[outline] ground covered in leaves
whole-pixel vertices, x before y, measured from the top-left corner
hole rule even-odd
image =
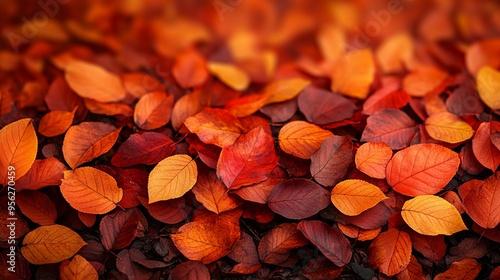
[[[439,1],[380,0],[328,1],[178,0],[81,1],[50,0],[44,1],[2,1],[0,56],[0,279],[405,279],[500,279],[500,6],[498,1],[449,0]]]

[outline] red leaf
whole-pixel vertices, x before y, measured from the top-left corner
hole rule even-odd
[[[112,164],[119,167],[126,167],[139,164],[146,164],[150,165],[155,164],[172,154],[175,149],[174,142],[167,136],[163,134],[154,132],[146,132],[142,134],[133,134],[121,145],[116,153],[111,160]]]
[[[338,93],[334,93],[324,90],[308,86],[300,94],[298,98],[298,105],[299,109],[304,115],[308,121],[320,125],[336,122],[352,117],[356,107],[353,103]]]

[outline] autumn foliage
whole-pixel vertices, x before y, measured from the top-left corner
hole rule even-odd
[[[55,1],[0,2],[2,37],[0,43],[0,279],[187,279],[465,279],[500,279],[500,6],[498,1],[322,1],[224,1]]]

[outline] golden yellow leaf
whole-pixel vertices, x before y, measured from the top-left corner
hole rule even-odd
[[[338,92],[344,95],[364,100],[367,96],[371,85],[374,79],[376,69],[372,51],[368,49],[362,49],[347,54],[340,58],[335,64],[333,68],[331,91]]]
[[[81,212],[91,214],[103,214],[113,210],[123,197],[123,190],[117,186],[117,182],[111,175],[92,167],[82,167],[74,170],[64,171],[64,178],[60,187],[61,192],[66,201],[75,209]]]
[[[99,277],[97,272],[95,268],[84,258],[79,255],[75,255],[72,260],[72,261],[66,264],[65,263],[61,264],[60,271],[60,276],[61,280],[97,280]]]
[[[292,121],[283,126],[280,131],[278,137],[279,141],[279,145],[283,151],[287,153],[303,159],[309,159],[315,151],[319,149],[323,141],[334,134],[329,131],[321,128],[313,124],[303,121]]]
[[[70,87],[81,97],[93,99],[100,102],[116,102],[125,98],[126,92],[121,80],[118,76],[97,65],[83,61],[75,60],[67,63],[65,70],[65,78]]]
[[[489,66],[483,66],[479,71],[477,75],[477,87],[481,100],[489,107],[494,110],[500,110],[500,72]]]
[[[453,144],[462,142],[469,139],[474,135],[474,131],[470,125],[462,120],[458,117],[453,114],[446,112],[442,112],[440,113],[434,114],[428,118],[425,122],[425,127],[430,136],[434,139]]]
[[[250,83],[250,79],[248,75],[242,70],[235,66],[231,64],[220,63],[214,62],[209,62],[208,67],[209,71],[227,85],[235,90],[241,91],[246,89]]]
[[[264,88],[264,92],[268,94],[268,98],[266,104],[281,102],[289,100],[295,98],[306,86],[310,84],[310,81],[305,79],[299,78],[294,78],[290,79],[284,79],[275,81]]]
[[[420,234],[434,236],[442,234],[447,235],[451,235],[460,231],[467,229],[458,211],[451,203],[440,197],[432,195],[421,195],[407,201],[403,205],[401,214],[405,222],[414,230]]]
[[[22,255],[31,263],[36,265],[56,263],[60,262],[71,257],[80,250],[83,246],[87,244],[76,232],[62,225],[51,225],[47,226],[42,226],[30,232],[25,236],[21,250]]]
[[[383,200],[387,198],[381,190],[376,186],[365,181],[356,179],[349,179],[351,180],[346,180],[339,183],[332,189],[331,201],[338,210],[344,214],[350,216],[356,216],[373,207]]]
[[[159,201],[177,198],[182,196],[192,188],[196,182],[198,173],[196,162],[189,156],[184,154],[171,156],[159,162],[149,175],[148,187],[149,199],[149,204]]]
[[[20,178],[28,172],[35,160],[38,147],[38,140],[31,119],[25,118],[7,125],[0,130],[0,184],[7,185],[9,181],[14,181]],[[8,166],[13,166],[15,170],[10,170]],[[15,172],[15,175],[8,173],[11,172]],[[13,180],[9,180],[10,176]]]

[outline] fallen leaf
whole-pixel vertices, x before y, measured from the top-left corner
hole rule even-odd
[[[49,158],[41,160],[35,160],[30,170],[26,174],[16,182],[16,190],[19,191],[26,189],[27,190],[36,190],[47,186],[54,185],[58,185],[61,183],[61,179],[63,179],[63,171],[67,169],[65,165],[55,158]]]
[[[351,180],[346,180],[339,183],[332,189],[331,200],[335,207],[344,214],[350,216],[356,216],[373,207],[383,200],[387,198],[378,187],[362,180],[350,179]]]
[[[285,261],[289,256],[292,249],[306,245],[308,242],[297,228],[297,224],[288,223],[284,223],[275,227],[264,235],[260,241],[258,247],[259,256],[261,261],[265,263],[277,265]]]
[[[491,122],[485,122],[481,123],[474,136],[472,140],[472,150],[477,160],[485,167],[493,171],[495,171],[500,165],[500,151],[491,140],[491,136],[494,131],[500,131],[500,122],[493,121]]]
[[[234,209],[240,205],[239,201],[236,197],[232,196],[227,192],[227,188],[220,179],[216,176],[215,172],[205,170],[205,172],[200,172],[196,183],[192,190],[195,195],[197,201],[199,202],[209,210],[217,214]]]
[[[52,111],[43,116],[39,124],[38,132],[43,135],[47,137],[53,137],[64,133],[71,125],[73,121],[74,115],[76,111],[76,107],[72,112],[60,111]]]
[[[302,92],[304,88],[306,88],[311,82],[308,80],[300,78],[293,78],[291,79],[283,79],[275,81],[266,86],[263,91],[267,93],[268,99],[267,97],[266,104],[282,102],[289,100],[294,98]]]
[[[234,65],[222,63],[213,62],[209,62],[208,67],[209,71],[227,85],[232,88],[236,90],[242,91],[246,89],[250,83],[250,79],[246,73],[242,70]]]
[[[337,93],[328,92],[328,91],[309,86],[304,89],[300,94],[298,98],[298,108],[304,115],[309,122],[319,125],[322,125],[336,122],[351,118],[356,110],[356,106],[350,101],[348,99]]]
[[[458,279],[467,280],[471,280],[475,279],[479,274],[481,270],[481,266],[476,260],[472,259],[466,259],[461,261],[453,263],[446,271],[435,276],[435,280]]]
[[[369,92],[369,89],[374,80],[376,68],[374,58],[371,50],[367,49],[359,49],[346,54],[337,60],[333,69],[331,89],[334,92],[338,92],[344,95],[362,100],[366,99]]]
[[[386,175],[386,169],[388,164],[392,157],[393,153],[392,149],[386,144],[382,142],[367,142],[359,147],[356,153],[355,160],[356,168],[357,168],[364,173],[373,178],[381,179],[385,179]]]
[[[178,265],[171,270],[169,275],[168,280],[211,280],[210,272],[207,267],[203,264],[199,262],[195,261],[187,261]]]
[[[95,280],[99,279],[98,273],[94,267],[84,258],[79,255],[75,255],[71,262],[62,263],[59,269],[60,271],[60,276],[61,280]]]
[[[111,160],[111,164],[120,167],[126,167],[141,164],[156,164],[170,155],[175,151],[175,144],[169,137],[163,134],[155,132],[146,132],[142,134],[132,134],[119,148]]]
[[[328,137],[334,135],[329,131],[321,128],[315,125],[302,121],[292,121],[282,127],[279,133],[278,139],[280,148],[287,153],[303,159],[309,159],[315,151],[319,149],[323,141]]]
[[[409,264],[411,260],[411,241],[409,235],[406,233],[393,228],[392,228],[387,231],[380,234],[369,246],[368,262],[373,267],[378,269],[387,276],[391,277],[403,271]]]
[[[450,113],[446,112],[434,114],[425,120],[425,126],[426,130],[432,138],[445,142],[453,144],[462,142],[469,139],[474,135],[474,131],[471,126],[456,116]]]
[[[170,121],[171,113],[174,101],[173,95],[168,95],[163,92],[152,92],[144,95],[140,98],[135,107],[134,114],[134,121],[137,126],[143,129],[147,130],[151,130],[159,128],[165,125]]]
[[[497,227],[500,223],[500,172],[497,172],[483,181],[476,180],[472,188],[463,198],[463,205],[467,214],[480,226],[483,228],[490,229]]]
[[[410,74],[406,75],[403,81],[403,88],[410,96],[415,97],[422,97],[426,95],[436,88],[448,77],[447,73],[433,66],[421,66],[414,70]]]
[[[20,209],[23,214],[33,222],[42,225],[50,225],[55,224],[55,220],[57,219],[57,212],[56,207],[52,200],[45,194],[41,192],[25,190],[26,191],[20,192],[16,195],[16,202]]]

